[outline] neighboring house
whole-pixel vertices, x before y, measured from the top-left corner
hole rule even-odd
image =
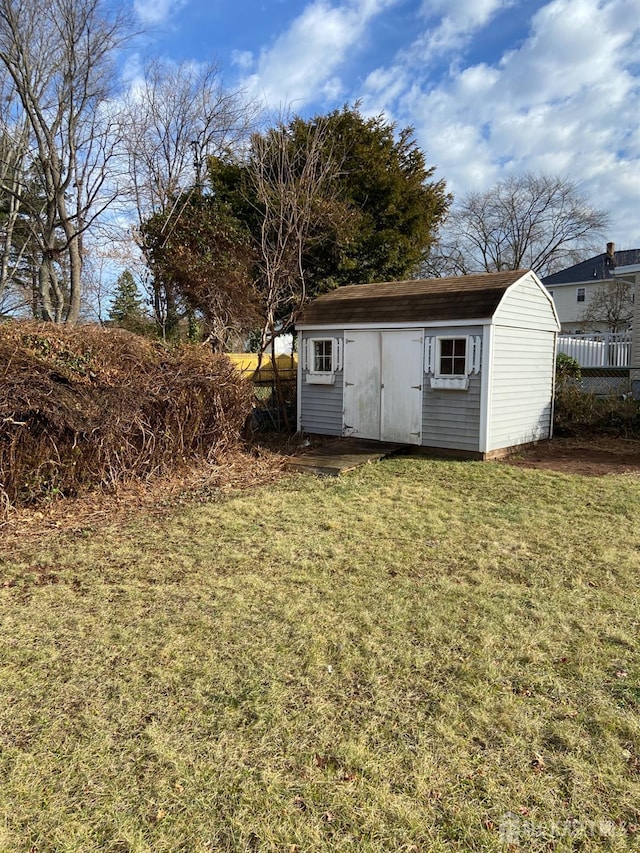
[[[608,282],[612,282],[621,277],[626,278],[623,268],[640,264],[640,249],[616,251],[613,243],[608,243],[605,252],[575,265],[543,278],[542,282],[552,295],[563,333],[579,334],[597,331],[602,332],[611,331],[600,323],[589,323],[582,318],[593,295]]]
[[[318,297],[306,309],[299,323],[298,406],[298,429],[303,432],[356,437],[428,447],[481,458],[494,456],[511,447],[550,437],[552,429],[552,407],[556,337],[559,325],[552,299],[533,272],[524,270],[453,278],[344,286]]]

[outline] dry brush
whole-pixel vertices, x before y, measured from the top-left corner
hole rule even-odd
[[[87,486],[111,486],[123,480],[153,476],[199,459],[213,461],[237,441],[252,404],[252,390],[226,357],[195,346],[168,347],[121,330],[84,326],[73,328],[34,323],[8,323],[0,326],[0,515],[13,505],[30,503],[59,494],[70,495]]]

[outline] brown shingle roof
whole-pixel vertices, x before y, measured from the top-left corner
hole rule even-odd
[[[499,273],[479,274],[449,278],[351,285],[343,286],[319,297],[308,305],[299,321],[299,325],[316,325],[334,324],[347,325],[369,323],[470,320],[488,318],[493,315],[507,288],[527,273],[526,269]]]

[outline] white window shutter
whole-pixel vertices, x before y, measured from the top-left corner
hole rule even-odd
[[[334,363],[334,371],[341,371],[343,366],[343,338],[336,338],[335,343],[336,357]]]
[[[471,372],[475,374],[479,373],[481,369],[482,336],[472,336],[469,338],[469,342],[471,349]]]
[[[436,339],[435,337],[425,337],[424,354],[424,369],[426,374],[435,374],[435,361]]]

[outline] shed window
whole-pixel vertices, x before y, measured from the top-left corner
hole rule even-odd
[[[467,372],[466,366],[467,344],[467,337],[462,338],[444,338],[439,341],[440,346],[439,361],[439,376],[466,376]]]
[[[576,298],[578,303],[582,303],[585,302],[585,298],[586,292],[584,287],[578,287],[576,290]]]
[[[302,366],[305,371],[305,383],[310,384],[320,384],[333,385],[335,381],[335,374],[342,369],[342,339],[333,337],[313,337],[308,339],[303,350],[303,361]]]
[[[312,362],[310,368],[313,373],[333,373],[333,339],[328,338],[326,339],[314,339],[312,342]]]

